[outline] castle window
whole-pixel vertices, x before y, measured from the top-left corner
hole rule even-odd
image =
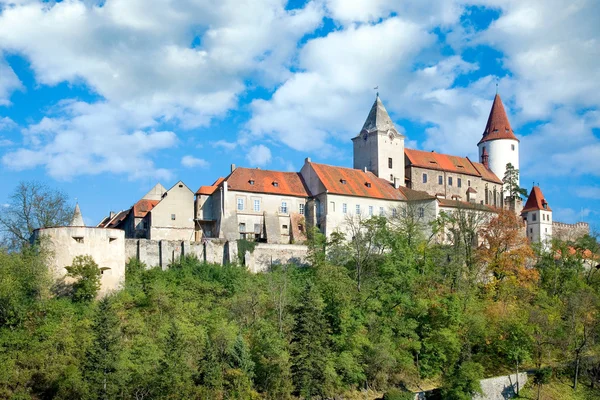
[[[343,202],[342,209],[343,214],[347,214],[347,205],[348,204],[344,203]]]
[[[179,184],[178,186],[179,188],[183,188],[183,184]]]
[[[532,214],[532,221],[536,221],[536,214]]]
[[[547,228],[545,228],[545,233],[547,233]]]
[[[394,208],[392,210],[392,216],[395,217],[397,216],[397,210],[398,209]]]
[[[380,207],[379,211],[379,215],[382,216],[384,216],[384,208],[382,207]]]
[[[278,182],[275,181],[272,183],[274,187],[278,187],[279,186]]]
[[[74,240],[78,243],[84,243],[84,237],[73,237]]]
[[[288,210],[287,209],[287,202],[283,201],[281,204],[281,210],[280,208],[281,213],[286,214],[287,214]]]
[[[371,187],[371,183],[369,182],[367,182],[365,183],[366,187],[370,188]]]
[[[393,183],[394,179],[393,174],[390,174],[390,181],[392,181]]]
[[[457,187],[459,187],[459,189],[462,185],[462,183],[461,178],[457,178]]]
[[[244,210],[244,199],[242,198],[238,198],[237,201],[237,210],[241,211]]]
[[[252,178],[250,181],[249,179],[249,184],[252,185],[254,185],[255,182]]]
[[[368,208],[369,214],[369,216],[373,216],[373,206],[369,206]]]
[[[533,229],[531,227],[530,229],[530,233],[533,233]]]
[[[393,163],[392,158],[388,158],[388,168],[390,168],[391,170]]]
[[[331,213],[335,212],[335,202],[330,202],[329,205],[330,203],[330,208],[329,212],[333,212]]]
[[[288,226],[286,225],[282,225],[282,229],[285,230],[289,229],[288,228]]]
[[[514,151],[515,150],[515,146],[513,143],[511,146],[511,150]]]
[[[346,180],[344,179],[340,179],[340,181],[342,184],[346,184]]]
[[[423,183],[427,183],[427,174],[425,173],[423,173]]]
[[[171,214],[171,220],[174,220],[172,221],[176,220],[176,214]]]
[[[471,182],[472,181],[468,180],[468,187],[471,187]]]
[[[451,186],[452,186],[453,182],[452,184],[452,177],[448,177],[448,185]]]
[[[443,178],[440,174],[438,177],[438,183],[439,185],[443,185]]]
[[[360,215],[361,211],[361,209],[359,204],[356,204],[356,209],[355,207],[356,213],[356,215]]]
[[[115,237],[109,237],[109,243],[111,243],[117,240],[117,238]]]
[[[422,218],[424,217],[424,209],[423,207],[419,207],[418,211],[418,215],[421,219]]]
[[[239,232],[240,234],[244,234],[246,231],[246,227],[245,223],[239,223],[238,228],[239,226]],[[241,235],[242,236],[240,236],[243,240],[245,237]]]
[[[260,200],[256,199],[255,198],[253,205],[254,205],[253,210],[256,212],[260,212]]]
[[[300,215],[304,215],[305,213],[305,204],[301,203],[299,205],[299,213]]]

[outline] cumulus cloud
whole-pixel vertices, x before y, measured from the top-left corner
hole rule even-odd
[[[205,168],[209,166],[209,162],[203,159],[198,158],[188,155],[187,155],[182,158],[181,162],[182,166],[186,167],[187,168]]]
[[[13,91],[22,89],[22,85],[21,82],[13,70],[6,62],[2,57],[1,46],[0,44],[0,106],[6,106],[11,104],[10,100],[10,96]],[[1,128],[1,119],[0,121],[0,130]]]
[[[600,186],[584,186],[576,188],[575,193],[578,197],[594,199],[600,199]]]
[[[211,145],[216,148],[222,148],[226,150],[230,151],[236,148],[238,143],[234,142],[230,142],[225,140],[217,140],[219,141],[212,142]]]
[[[246,156],[247,160],[251,166],[264,166],[270,163],[272,157],[271,152],[269,148],[263,145],[255,145],[250,148]]]
[[[100,111],[105,107],[114,111],[109,114],[115,118],[112,132],[96,128],[95,133],[106,138],[96,139],[91,127],[82,127],[84,131],[73,131],[69,127],[79,125],[82,114],[76,111],[46,118],[24,129],[27,146],[4,157],[4,164],[14,168],[30,168],[44,164],[52,175],[62,177],[104,171],[125,171],[126,160],[114,155],[121,143],[138,139],[132,164],[139,170],[129,176],[137,176],[150,169],[157,171],[148,155],[148,143],[159,143],[158,148],[171,147],[176,137],[171,131],[167,136],[147,129],[165,122],[174,123],[180,130],[210,125],[212,119],[224,116],[228,110],[237,107],[238,97],[250,79],[274,86],[289,75],[288,64],[296,49],[298,40],[321,24],[324,11],[320,3],[310,2],[301,9],[285,10],[286,2],[278,0],[261,0],[257,2],[221,1],[162,1],[150,7],[144,0],[113,0],[108,2],[69,1],[61,2],[11,2],[0,9],[0,50],[18,54],[28,59],[38,85],[54,85],[64,82],[85,85],[102,99],[96,104],[87,104],[88,110],[84,114],[89,123],[106,118]],[[19,81],[6,63],[0,62],[0,105],[7,102],[7,96]],[[105,142],[99,147],[109,152],[106,156],[90,151],[76,152],[77,144],[69,144],[63,139],[67,134],[77,143],[82,139]],[[119,108],[132,114],[130,122],[116,115]],[[107,137],[118,140],[109,143]]]

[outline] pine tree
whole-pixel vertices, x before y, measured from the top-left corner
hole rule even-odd
[[[527,197],[527,189],[523,188],[518,185],[519,175],[519,170],[514,168],[511,162],[506,165],[506,170],[503,178],[504,190],[507,191],[510,199],[516,199],[522,197]]]
[[[106,297],[99,301],[97,310],[93,322],[92,331],[95,335],[91,345],[86,354],[85,371],[84,375],[89,386],[93,398],[104,399],[114,398],[117,388],[118,377],[116,373],[117,367],[118,355],[121,350],[119,346],[120,338],[120,330],[118,317],[113,309],[110,298]]]
[[[313,283],[309,281],[301,293],[294,311],[295,322],[292,332],[292,377],[295,388],[295,393],[305,398],[311,398],[315,396],[323,396],[327,385],[326,378],[327,360],[329,351],[327,341],[328,333],[323,311],[323,302]]]

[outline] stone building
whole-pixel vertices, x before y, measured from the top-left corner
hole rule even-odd
[[[125,275],[125,233],[122,229],[91,227],[85,226],[79,207],[77,205],[70,226],[40,228],[33,232],[31,240],[43,246],[48,257],[47,262],[52,275],[58,282],[70,283],[71,279],[66,277],[67,273],[66,267],[72,265],[74,257],[87,255],[91,256],[98,265],[102,273],[100,295],[119,289],[124,281]]]
[[[527,201],[521,213],[523,218],[526,223],[526,234],[528,239],[532,242],[541,243],[546,250],[551,246],[553,220],[552,215],[552,211],[539,186],[534,186],[530,193]]]

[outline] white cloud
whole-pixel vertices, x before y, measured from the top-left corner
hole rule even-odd
[[[165,121],[184,129],[205,126],[237,106],[238,97],[249,81],[276,84],[289,75],[288,65],[296,50],[298,40],[321,24],[324,11],[319,2],[309,2],[304,8],[286,11],[284,0],[237,1],[177,1],[158,0],[151,7],[145,0],[112,0],[100,4],[84,1],[46,2],[11,2],[0,10],[0,50],[18,54],[28,59],[37,84],[54,85],[64,82],[86,85],[103,99],[94,105],[71,101],[69,106],[58,104],[62,114],[49,116],[24,129],[26,146],[2,158],[7,166],[21,169],[44,165],[52,176],[63,177],[107,171],[125,173],[131,165],[136,168],[129,177],[142,176],[146,173],[168,173],[155,167],[148,155],[153,150],[171,147],[175,141],[174,133],[152,132]],[[0,105],[7,102],[7,96],[16,84],[9,66],[5,63],[0,63],[0,76],[9,78],[9,83],[0,80]],[[88,149],[96,141],[105,153]],[[132,152],[134,157],[128,165],[124,152]],[[122,143],[132,141],[132,147],[122,149]],[[96,122],[110,126],[111,130],[99,128]],[[108,117],[102,113],[102,109],[110,109]],[[83,118],[89,125],[83,126],[80,122]],[[148,143],[157,143],[157,147],[148,147]]]
[[[554,221],[558,222],[569,223],[574,223],[583,221],[593,213],[589,208],[584,208],[579,210],[575,210],[571,208],[564,208],[555,207],[553,210],[553,217]]]
[[[203,168],[207,168],[209,165],[208,161],[188,155],[187,155],[182,158],[181,163],[184,167],[189,168],[194,168],[198,167]]]
[[[264,166],[270,162],[272,157],[271,152],[269,148],[263,145],[255,145],[250,148],[246,156],[246,158],[251,166]]]
[[[133,179],[145,177],[171,177],[170,171],[155,166],[151,158],[153,153],[175,146],[177,142],[177,136],[171,131],[157,131],[153,129],[154,121],[144,113],[134,109],[117,107],[107,103],[90,103],[70,101],[63,102],[57,110],[58,116],[47,117],[23,131],[24,140],[30,145],[5,154],[2,158],[2,164],[16,171],[44,166],[50,176],[60,179],[69,179],[77,175],[96,174],[107,172],[127,175]]]
[[[236,148],[238,143],[234,142],[229,142],[225,140],[219,140],[211,143],[212,146],[216,148],[222,148],[226,150],[230,151]]]
[[[596,200],[600,199],[600,186],[584,186],[576,188],[575,193],[578,197],[594,199]]]
[[[22,89],[22,85],[21,82],[13,70],[8,64],[2,57],[1,44],[0,47],[0,106],[6,106],[11,104],[10,97],[13,91]],[[2,125],[0,119],[0,130]]]

